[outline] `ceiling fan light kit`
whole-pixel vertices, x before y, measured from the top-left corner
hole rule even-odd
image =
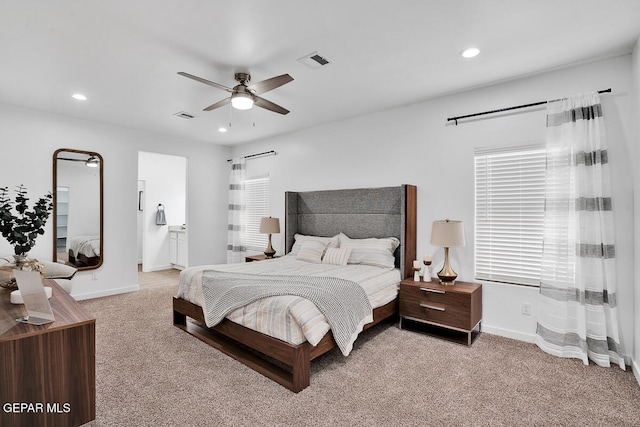
[[[100,162],[98,158],[97,157],[92,155],[86,160],[85,164],[87,167],[96,168],[98,167]]]
[[[239,92],[241,93],[236,93],[231,96],[231,104],[233,108],[240,110],[246,110],[251,109],[254,103],[253,97],[247,93]]]
[[[244,110],[252,109],[253,105],[284,115],[289,114],[288,110],[272,102],[258,96],[294,80],[290,75],[286,74],[278,76],[250,85],[248,85],[252,77],[247,73],[235,73],[235,80],[240,83],[232,88],[183,72],[178,72],[178,74],[183,76],[225,91],[231,93],[231,96],[215,103],[204,109],[204,111],[210,111],[229,104],[235,109]]]

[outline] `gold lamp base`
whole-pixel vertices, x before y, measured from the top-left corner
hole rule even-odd
[[[268,236],[268,247],[265,249],[264,253],[267,259],[268,258],[273,258],[275,255],[276,251],[273,249],[272,245],[271,232]]]
[[[445,246],[445,256],[444,265],[442,269],[437,274],[438,278],[440,279],[440,283],[443,285],[451,286],[455,284],[455,279],[457,278],[457,274],[451,267],[449,260],[449,248]]]

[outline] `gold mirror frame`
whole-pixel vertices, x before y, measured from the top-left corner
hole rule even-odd
[[[71,156],[80,154],[88,156],[88,158],[93,156],[99,160],[99,239],[99,259],[88,261],[89,265],[78,265],[84,263],[74,263],[69,260],[66,262],[80,270],[89,270],[98,268],[104,263],[103,220],[103,177],[104,161],[102,157],[99,153],[95,152],[65,148],[62,148],[55,151],[53,155],[53,210],[52,214],[53,218],[53,262],[59,261],[58,252],[58,161],[61,159],[59,155],[62,153],[75,153]]]

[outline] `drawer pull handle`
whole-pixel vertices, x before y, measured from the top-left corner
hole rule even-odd
[[[433,289],[421,287],[420,290],[423,291],[435,293],[441,294],[445,294],[447,292],[443,290],[441,290]]]
[[[443,307],[432,306],[430,305],[424,304],[420,304],[420,307],[441,311],[445,311],[445,308]]]

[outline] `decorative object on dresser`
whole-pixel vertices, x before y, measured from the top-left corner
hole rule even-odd
[[[273,258],[276,252],[272,246],[272,234],[280,233],[280,229],[279,218],[265,217],[261,219],[260,229],[259,232],[263,234],[268,234],[268,245],[264,252],[265,256],[268,258]]]
[[[17,288],[13,274],[13,269],[20,269],[40,271],[42,267],[37,260],[29,260],[28,253],[35,244],[37,236],[44,234],[44,228],[53,208],[52,197],[50,193],[42,197],[29,209],[28,203],[27,190],[23,185],[19,185],[16,190],[15,202],[12,202],[8,194],[8,187],[0,188],[0,233],[14,248],[14,263],[2,267],[0,273],[0,287],[13,290]]]
[[[400,327],[403,327],[403,319],[412,321],[422,325],[421,331],[467,345],[471,345],[481,330],[482,312],[482,285],[464,282],[458,282],[455,287],[447,286],[434,283],[418,283],[407,279],[400,282]]]
[[[14,271],[15,269],[22,270],[44,272],[44,265],[36,259],[30,259],[25,255],[13,255],[13,262],[8,258],[0,258],[0,284],[0,288],[8,289],[13,291],[17,289]]]
[[[462,221],[458,221],[446,219],[433,222],[431,239],[431,244],[442,247],[444,247],[444,264],[442,269],[437,274],[442,285],[454,285],[457,274],[451,267],[449,257],[449,248],[454,247],[465,246],[464,228]]]
[[[16,281],[20,291],[13,291],[11,297],[13,303],[14,293],[19,292],[28,315],[16,319],[16,321],[35,325],[41,325],[54,322],[55,318],[48,300],[52,295],[52,289],[47,293],[39,272],[35,271],[15,270]]]
[[[55,279],[58,285],[68,293],[71,293],[72,287],[72,280],[77,270],[75,267],[69,265],[56,262],[32,260],[29,266],[23,267],[23,270],[33,270],[32,266],[37,264],[37,269],[44,279]],[[16,266],[6,258],[0,258],[0,282],[10,274],[12,279],[14,276],[13,270]],[[11,292],[11,301],[19,304],[23,304],[19,291],[15,290]]]
[[[416,282],[420,282],[420,272],[422,268],[420,264],[420,261],[416,260],[413,261],[414,279],[412,279]]]
[[[423,263],[425,267],[424,269],[423,280],[425,282],[431,282],[431,277],[432,273],[431,266],[432,263],[430,254],[425,254],[424,257]]]

